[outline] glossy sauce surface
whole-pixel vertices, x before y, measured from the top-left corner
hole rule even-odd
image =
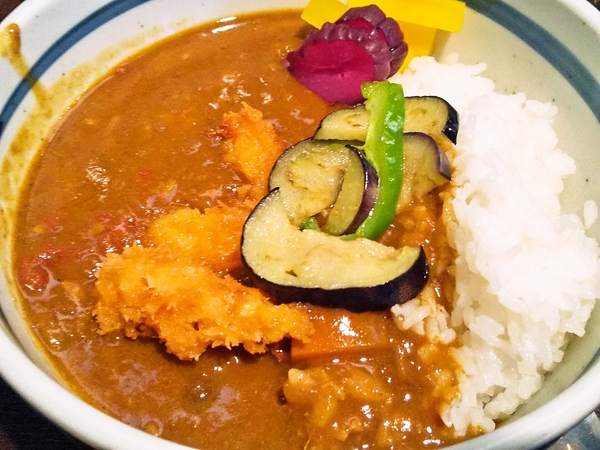
[[[285,346],[259,357],[240,350],[211,350],[194,362],[183,362],[168,354],[156,340],[131,340],[117,334],[99,336],[92,312],[96,299],[93,274],[105,255],[142,241],[147,224],[158,215],[186,205],[201,209],[227,199],[244,181],[223,158],[218,129],[224,113],[239,110],[243,101],[262,111],[288,145],[312,135],[322,117],[332,109],[290,77],[279,62],[286,52],[299,46],[307,31],[296,11],[239,18],[231,22],[203,27],[159,44],[138,57],[119,66],[70,110],[39,157],[23,197],[15,248],[18,275],[30,324],[66,381],[84,399],[126,423],[180,443],[203,448],[287,449],[298,448],[411,448],[438,447],[456,441],[437,415],[440,395],[434,392],[452,385],[456,369],[444,346],[431,346],[421,336],[397,329],[388,313],[347,314],[340,311],[312,310],[326,322],[377,330],[377,343],[356,352],[292,363]],[[411,209],[382,240],[390,245],[425,244],[442,301],[450,284],[444,264],[435,265],[445,251],[439,199],[433,195]],[[347,380],[344,398],[337,398],[333,421],[322,427],[310,419],[315,397],[285,386],[289,369],[311,370],[326,398],[340,380]],[[361,396],[365,391],[348,387],[361,379],[385,396]]]

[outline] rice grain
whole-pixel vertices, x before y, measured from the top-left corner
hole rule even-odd
[[[584,222],[576,215],[562,213],[559,198],[565,177],[575,173],[575,162],[557,147],[558,139],[551,125],[557,110],[554,105],[527,99],[525,94],[504,95],[494,92],[494,83],[481,75],[486,65],[441,64],[429,57],[413,59],[408,70],[390,79],[403,85],[406,95],[436,95],[445,99],[457,109],[460,119],[460,130],[452,163],[453,196],[444,201],[451,219],[447,224],[448,240],[458,254],[455,262],[456,290],[446,329],[455,331],[460,346],[455,354],[465,371],[459,381],[460,394],[442,412],[442,419],[461,436],[472,425],[489,432],[495,428],[495,420],[507,417],[540,388],[546,372],[553,369],[562,359],[565,347],[572,335],[582,335],[596,298],[600,296],[600,254],[596,240],[585,235],[585,231],[597,218],[595,203],[584,205]],[[445,328],[438,321],[445,316],[429,306],[429,316],[423,317],[423,307],[416,298],[412,303],[393,308],[400,326],[404,323],[415,329],[432,317],[436,317],[439,331]]]

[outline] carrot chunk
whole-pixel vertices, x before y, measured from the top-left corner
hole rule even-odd
[[[383,348],[389,345],[391,335],[389,329],[391,322],[387,312],[377,312],[355,313],[340,309],[330,309],[313,306],[302,306],[307,310],[315,331],[307,341],[301,341],[297,339],[292,339],[291,350],[291,359],[295,362],[324,357],[329,357],[356,352],[369,349]]]

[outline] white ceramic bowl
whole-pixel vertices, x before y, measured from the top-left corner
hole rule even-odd
[[[195,24],[252,10],[304,6],[304,0],[217,0],[198,2],[185,0],[27,0],[2,23],[0,31],[13,22],[21,28],[21,54],[53,98],[45,102],[51,114],[39,114],[34,93],[43,96],[44,92],[32,91],[6,58],[0,58],[0,155],[3,163],[0,179],[0,302],[3,314],[0,318],[0,373],[10,385],[38,410],[74,436],[95,448],[159,450],[184,448],[130,427],[96,410],[73,395],[61,385],[38,350],[20,315],[11,268],[11,241],[17,197],[29,162],[38,149],[39,138],[45,135],[68,105],[85,89],[121,59],[160,38]],[[468,9],[463,31],[440,41],[435,54],[441,60],[458,51],[460,61],[466,63],[487,62],[488,68],[485,75],[495,80],[498,89],[505,92],[525,91],[530,98],[555,102],[560,108],[556,123],[560,147],[574,158],[578,167],[577,175],[567,180],[563,204],[566,211],[580,214],[583,201],[590,197],[600,203],[600,125],[600,13],[584,0],[467,0]],[[546,379],[542,389],[505,424],[493,432],[451,448],[457,449],[525,449],[538,447],[553,440],[580,421],[600,404],[600,308],[596,308],[583,338],[572,341],[562,364]],[[9,146],[25,120],[28,124],[28,134],[21,137],[22,151],[16,154]],[[7,33],[3,31],[0,38],[0,51],[5,46]],[[600,237],[600,225],[589,230],[596,238]]]

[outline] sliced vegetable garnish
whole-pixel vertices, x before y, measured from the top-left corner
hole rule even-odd
[[[348,0],[348,8],[359,7],[372,4],[376,4],[387,16],[391,17],[400,22],[406,22],[446,31],[457,32],[461,30],[464,18],[464,14],[466,6],[464,2],[453,0],[381,0],[375,1],[371,0]]]
[[[346,12],[348,8],[347,5],[338,0],[310,0],[301,15],[301,18],[308,23],[316,28],[320,28],[327,22],[334,22]]]
[[[360,88],[361,83],[386,79],[397,71],[406,57],[408,49],[399,26],[393,19],[389,18],[376,6],[370,5],[360,8],[350,9],[334,23],[325,23],[322,27],[311,32],[298,50],[290,52],[283,61],[284,66],[299,82],[331,104],[339,103],[354,104],[363,100]]]
[[[465,3],[460,1],[450,0],[349,0],[347,5],[338,0],[310,0],[302,14],[301,18],[316,28],[322,27],[325,22],[333,22],[349,8],[372,4],[376,5],[387,15],[397,21],[404,35],[404,39],[408,46],[408,53],[401,68],[404,68],[413,57],[431,55],[436,38],[437,30],[456,32],[460,31],[464,19]]]
[[[449,161],[443,150],[439,147],[434,139],[428,134],[420,132],[409,132],[404,134],[404,152],[403,183],[400,198],[398,203],[397,212],[410,204],[413,200],[421,198],[436,187],[447,183],[451,178],[451,169]]]
[[[304,302],[332,308],[343,308],[353,311],[381,310],[413,298],[423,289],[428,277],[428,267],[423,247],[392,248],[375,241],[391,224],[398,209],[405,161],[403,142],[406,106],[402,86],[383,81],[362,84],[365,106],[346,110],[361,116],[353,119],[366,129],[364,145],[357,149],[347,138],[344,127],[330,127],[331,140],[306,139],[289,148],[279,157],[269,176],[269,193],[252,212],[244,226],[241,249],[243,262],[255,286],[269,293],[282,302]],[[450,177],[448,160],[433,138],[424,133],[409,133],[406,140],[413,143],[414,153],[407,163],[414,193],[427,192]],[[436,114],[435,129],[444,129],[448,114]],[[335,121],[347,122],[343,113],[341,119]],[[423,103],[419,97],[417,104]]]
[[[451,177],[449,160],[436,141],[456,142],[458,128],[458,117],[455,110],[444,100],[438,97],[428,96],[424,97],[406,97],[405,102],[405,120],[403,142],[403,177],[400,197],[397,208],[397,212],[416,199],[421,198],[436,187],[445,184]],[[347,140],[365,142],[369,121],[369,113],[364,104],[356,107],[336,110],[324,118],[315,134],[315,138],[335,142]],[[341,192],[337,197],[340,202]]]
[[[302,19],[318,29],[326,22],[334,22],[349,8],[359,7],[367,5],[376,5],[387,15],[399,22],[409,23],[452,32],[459,32],[462,27],[466,6],[464,2],[455,0],[348,0],[347,5],[338,0],[310,0],[302,14]],[[408,45],[413,44],[409,40]]]
[[[241,248],[243,261],[255,286],[272,295],[282,302],[305,302],[327,307],[342,308],[354,311],[382,310],[414,298],[423,289],[428,277],[427,259],[422,247],[403,247],[398,249],[367,239],[343,240],[338,237],[310,229],[301,230],[291,222],[279,189],[274,189],[253,211],[244,225]]]
[[[366,107],[370,115],[366,140],[363,149],[369,162],[373,165],[379,179],[379,186],[377,199],[369,217],[360,225],[356,232],[356,236],[377,239],[389,226],[394,218],[402,184],[403,154],[403,137],[405,117],[405,103],[403,90],[401,85],[387,82],[365,83],[362,88],[363,94],[366,99]]]
[[[353,146],[331,140],[306,139],[287,149],[276,161],[269,178],[269,191],[278,188],[282,193],[282,198],[291,222],[303,229],[321,230],[329,234],[338,235],[353,233],[371,212],[377,196],[377,177],[375,170],[365,158],[364,154]],[[319,214],[320,222],[316,219]]]
[[[342,143],[331,141],[322,141],[307,139],[299,142],[286,150],[277,160],[269,176],[269,191],[278,188],[282,194],[282,199],[292,223],[297,226],[301,226],[308,219],[326,209],[335,203],[339,193],[343,186],[349,166],[353,163],[352,150]],[[313,227],[309,223],[303,227]]]
[[[437,140],[449,139],[452,143],[456,144],[459,127],[458,113],[446,100],[435,96],[416,96],[405,98],[405,132],[425,132]],[[344,108],[336,110],[324,117],[315,133],[314,138],[322,140],[351,140],[363,142],[366,140],[369,118],[369,113],[366,109],[365,105],[361,104],[351,108]]]

